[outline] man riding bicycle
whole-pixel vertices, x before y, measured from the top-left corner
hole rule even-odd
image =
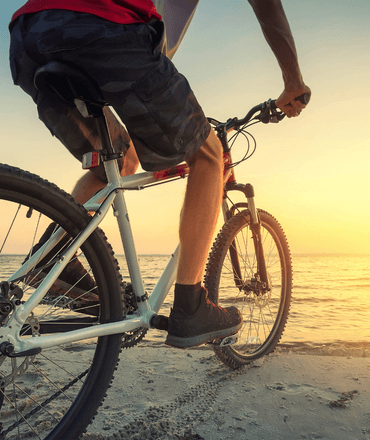
[[[219,212],[223,188],[223,165],[221,144],[211,128],[187,81],[176,69],[171,60],[194,14],[198,0],[30,0],[14,14],[10,26],[11,35],[10,62],[14,82],[32,97],[37,106],[40,119],[79,161],[85,153],[101,148],[94,120],[82,116],[78,110],[37,90],[33,82],[37,68],[52,60],[73,64],[87,72],[98,85],[105,99],[114,109],[126,126],[127,131],[107,106],[104,110],[115,150],[124,154],[120,161],[121,176],[133,174],[140,163],[145,170],[152,171],[165,169],[184,161],[190,166],[186,193],[180,220],[180,254],[173,309],[170,315],[166,344],[177,347],[188,347],[209,342],[214,331],[220,331],[220,338],[236,333],[242,325],[242,318],[237,308],[219,309],[207,299],[207,292],[201,285],[202,275]],[[284,89],[277,102],[278,107],[289,117],[298,116],[305,106],[294,98],[311,91],[302,80],[293,38],[280,0],[249,0],[265,37],[277,59],[283,74]],[[106,184],[104,168],[100,166],[86,173],[77,183],[71,194],[82,204]]]

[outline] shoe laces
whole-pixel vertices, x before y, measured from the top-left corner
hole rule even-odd
[[[223,308],[219,306],[217,306],[211,301],[207,298],[206,301],[206,303],[212,305],[210,306],[216,307],[220,310],[226,312],[227,312],[226,309]]]

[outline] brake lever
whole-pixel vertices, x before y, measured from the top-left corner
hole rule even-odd
[[[256,119],[257,119],[266,124],[271,122],[273,123],[277,123],[281,121],[285,116],[285,114],[284,113],[279,111],[278,109],[271,105],[272,103],[271,99],[270,99],[266,102],[265,102],[260,114]]]
[[[261,122],[265,124],[266,124],[270,122],[270,101],[272,100],[270,100],[264,103],[259,115],[254,118],[257,119]]]
[[[285,113],[279,111],[272,108],[270,116],[270,121],[268,122],[276,123],[280,122],[286,116]]]

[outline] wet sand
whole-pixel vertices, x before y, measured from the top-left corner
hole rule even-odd
[[[82,440],[106,440],[110,439],[153,440],[222,440],[226,439],[241,440],[261,439],[270,440],[326,439],[345,440],[370,440],[370,356],[367,349],[357,348],[351,351],[336,351],[330,355],[330,350],[315,355],[292,352],[288,347],[280,347],[278,351],[235,372],[219,362],[211,349],[204,347],[198,349],[178,350],[159,344],[154,346],[144,342],[143,345],[123,351],[113,384],[104,403],[94,421],[83,436]]]

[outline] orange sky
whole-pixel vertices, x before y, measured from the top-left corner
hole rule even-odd
[[[304,78],[313,91],[312,102],[299,118],[284,121],[278,125],[256,126],[250,130],[257,140],[257,150],[254,156],[236,168],[238,181],[252,183],[255,187],[257,205],[273,214],[281,223],[286,233],[293,252],[370,253],[370,171],[369,114],[368,110],[370,58],[368,18],[370,14],[369,0],[348,2],[344,0],[299,2],[288,0],[283,2],[295,37]],[[250,107],[269,98],[276,98],[282,89],[281,74],[274,58],[263,38],[257,23],[246,1],[203,0],[174,61],[178,68],[188,79],[207,115],[222,120],[235,116],[242,117]],[[81,167],[38,121],[34,105],[22,91],[12,85],[7,64],[8,36],[6,26],[12,13],[24,1],[14,0],[1,17],[1,123],[2,161],[37,173],[69,191],[81,173]],[[127,194],[127,201],[139,253],[170,253],[177,243],[177,225],[185,184],[181,181],[140,192]],[[110,241],[117,243],[118,232],[111,232],[111,220],[105,222]],[[243,143],[235,148],[234,159],[243,155]]]

